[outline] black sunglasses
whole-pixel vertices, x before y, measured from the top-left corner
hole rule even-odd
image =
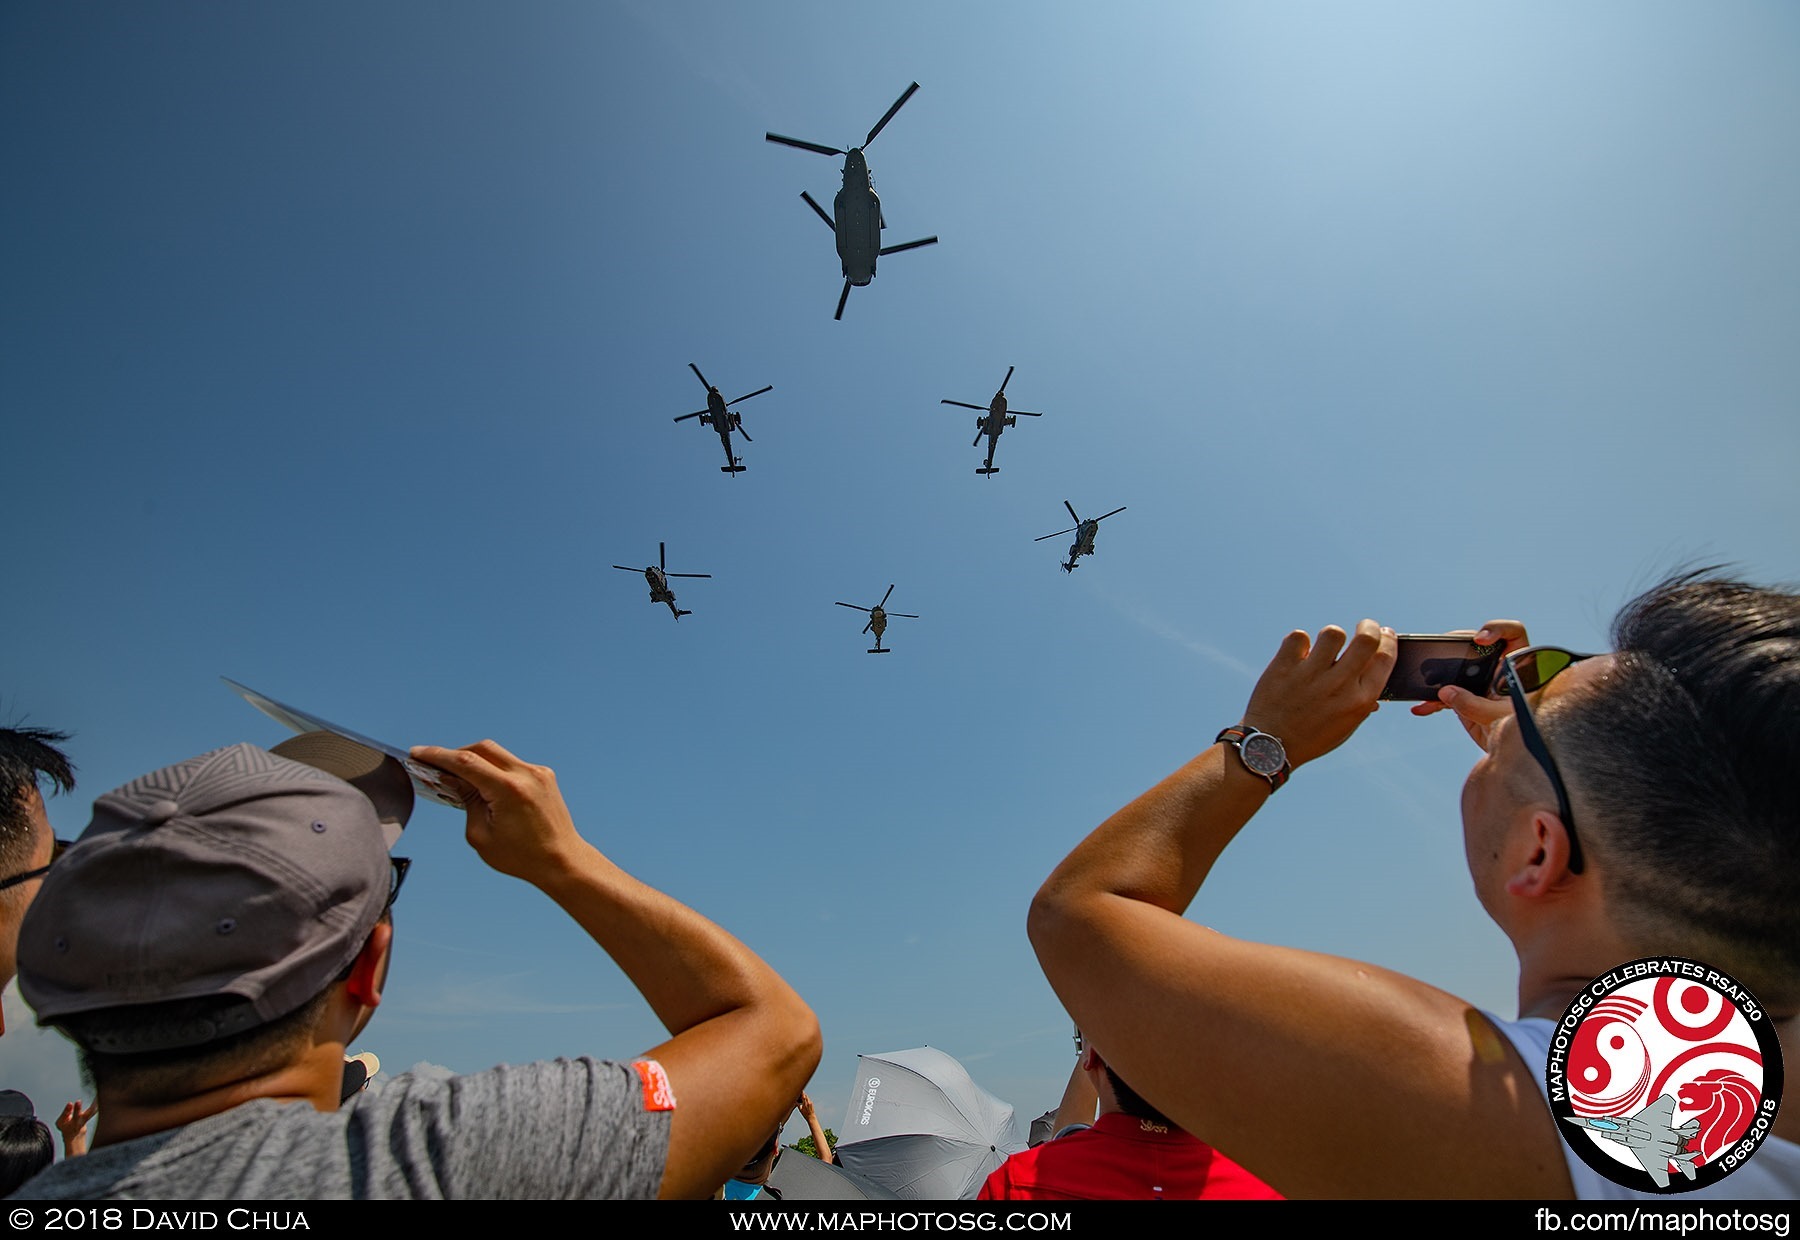
[[[390,856],[391,875],[390,880],[390,888],[383,911],[384,913],[392,908],[396,901],[412,864],[409,858]]]
[[[52,856],[50,864],[23,872],[0,880],[0,891],[45,875],[51,867],[67,850],[72,845],[68,840],[56,839],[53,844]]]
[[[1569,871],[1580,875],[1585,863],[1573,819],[1566,787],[1530,710],[1526,694],[1540,690],[1554,677],[1576,663],[1596,656],[1548,646],[1532,646],[1509,654],[1502,660],[1498,675],[1504,681],[1514,706],[1522,743],[1548,776],[1555,792],[1559,814],[1569,838]]]

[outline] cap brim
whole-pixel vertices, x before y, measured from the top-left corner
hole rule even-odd
[[[311,731],[292,737],[270,748],[269,752],[341,778],[363,793],[375,807],[387,846],[391,850],[409,819],[415,803],[412,779],[398,760],[333,732]]]

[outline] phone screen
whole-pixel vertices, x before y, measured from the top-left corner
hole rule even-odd
[[[1466,635],[1420,635],[1404,634],[1398,636],[1398,654],[1394,668],[1381,695],[1382,700],[1435,701],[1441,688],[1451,684],[1482,696],[1490,694],[1502,649],[1501,643],[1479,646]]]

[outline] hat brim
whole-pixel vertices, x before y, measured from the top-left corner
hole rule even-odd
[[[311,731],[289,738],[270,748],[269,752],[338,777],[362,792],[375,807],[387,846],[391,850],[409,819],[415,803],[412,779],[402,765],[394,758],[330,731]]]

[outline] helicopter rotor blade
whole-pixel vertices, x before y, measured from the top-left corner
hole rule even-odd
[[[839,149],[779,135],[768,131],[765,136],[767,141],[787,145],[801,149],[827,155],[842,155],[847,152]]]
[[[835,232],[836,226],[833,220],[806,191],[802,191],[801,196],[825,224]]]
[[[747,394],[727,403],[728,407],[762,394],[772,390],[772,385],[768,385],[763,388]]]
[[[837,602],[835,605],[843,606],[849,608],[866,612],[871,612],[870,608],[861,607],[857,605],[850,604],[842,602]]]
[[[1008,410],[1009,415],[1038,417],[1043,415],[1039,412],[1028,411],[1013,409]]]
[[[1042,536],[1032,541],[1043,541],[1048,539],[1062,536],[1074,532],[1077,527],[1071,527],[1071,528],[1048,535]]]
[[[666,574],[666,544],[659,542],[659,568]]]
[[[913,82],[909,86],[870,131],[865,139],[864,147],[872,142],[892,118],[919,88],[919,83]]]
[[[622,566],[614,564],[613,567],[622,571],[627,571],[641,574],[644,570],[641,568]]]
[[[743,427],[740,421],[736,429],[738,434],[742,435],[746,442],[754,442],[752,438]]]
[[[1081,520],[1069,502],[1065,499],[1065,507],[1070,513],[1072,519],[1079,526]]]
[[[710,578],[712,574],[693,574],[671,573],[665,573],[665,577],[674,578]]]
[[[1014,372],[1015,367],[1009,366],[1007,374],[1000,387],[999,391],[1002,395],[1011,378]]]
[[[1094,519],[1096,521],[1103,520],[1112,515],[1116,515],[1116,513],[1124,511],[1126,507],[1123,506]]]
[[[925,246],[933,245],[938,243],[939,238],[934,235],[930,237],[902,244],[883,248],[878,251],[878,256],[884,256]]]
[[[692,418],[704,416],[708,412],[706,409],[692,413],[678,416],[673,419],[676,422]]]
[[[710,390],[711,386],[702,373],[700,372],[695,364],[690,362],[689,367],[694,372],[701,383]]]
[[[984,406],[944,399],[939,402],[942,404],[956,406],[974,410],[985,413],[988,412],[988,407]]]
[[[841,320],[842,315],[847,301],[851,286],[850,280],[846,278],[844,284],[842,293],[834,315],[834,320]]]
[[[921,618],[917,614],[887,612],[886,615],[890,618]]]
[[[896,585],[891,583],[879,604],[876,605],[883,608]]]
[[[986,433],[985,430],[979,431],[978,432],[977,436],[972,440],[971,447],[978,446]]]

